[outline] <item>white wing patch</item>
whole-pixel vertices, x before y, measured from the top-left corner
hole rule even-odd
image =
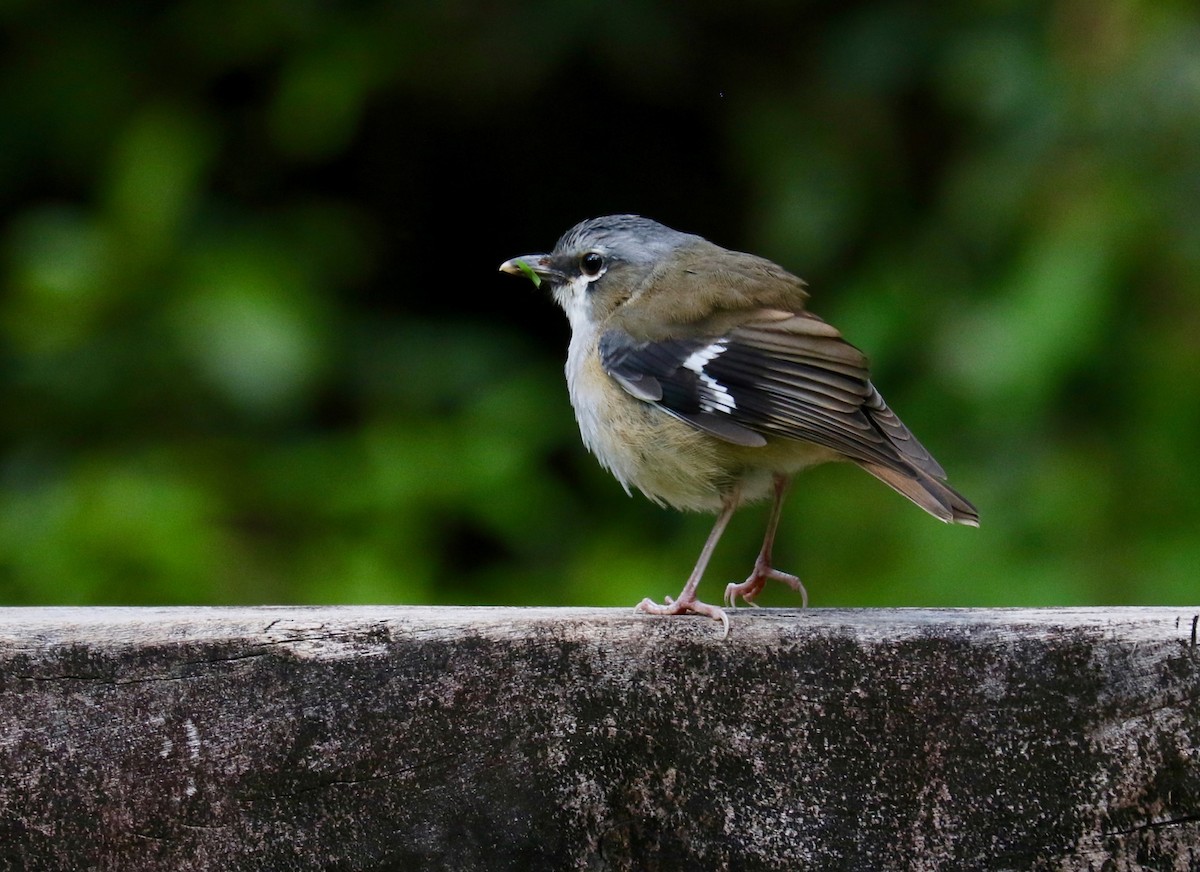
[[[727,340],[720,340],[692,353],[683,363],[683,367],[696,373],[708,389],[699,399],[701,410],[708,412],[719,412],[730,413],[738,407],[728,389],[704,371],[704,367],[727,350]]]

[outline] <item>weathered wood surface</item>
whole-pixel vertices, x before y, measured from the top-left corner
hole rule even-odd
[[[886,610],[738,611],[727,641],[705,619],[657,619],[612,609],[346,608],[0,609],[0,868],[34,870],[367,869],[1200,869],[1200,653],[1194,608],[967,611]]]

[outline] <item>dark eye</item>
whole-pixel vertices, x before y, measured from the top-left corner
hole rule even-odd
[[[583,256],[580,262],[582,271],[586,276],[598,276],[604,266],[604,260],[603,256],[596,252],[589,252]]]

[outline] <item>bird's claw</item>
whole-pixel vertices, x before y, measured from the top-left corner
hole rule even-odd
[[[807,608],[808,604],[807,592],[797,576],[776,569],[760,561],[750,576],[743,583],[731,583],[727,585],[724,594],[724,601],[732,608],[736,607],[736,600],[740,598],[749,605],[756,606],[755,600],[765,587],[767,579],[772,579],[782,582],[801,595],[802,608]]]
[[[758,606],[754,600],[760,593],[763,585],[752,586],[747,583],[729,583],[725,589],[722,602],[730,608],[737,608],[736,600],[740,597],[746,604],[753,607]]]
[[[660,605],[647,598],[643,599],[636,608],[636,612],[660,616],[675,615],[690,613],[721,621],[723,629],[720,639],[724,639],[728,637],[730,630],[730,621],[724,609],[693,599],[689,601],[679,600],[674,600],[670,597],[665,597],[665,605]]]

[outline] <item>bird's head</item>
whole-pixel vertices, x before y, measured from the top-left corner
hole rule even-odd
[[[554,298],[567,314],[573,329],[598,324],[634,295],[655,268],[683,248],[703,241],[700,237],[676,231],[652,220],[634,215],[615,215],[585,220],[566,232],[549,254],[526,255],[508,260],[500,266],[500,270],[514,274],[526,274],[538,284],[546,282]]]

